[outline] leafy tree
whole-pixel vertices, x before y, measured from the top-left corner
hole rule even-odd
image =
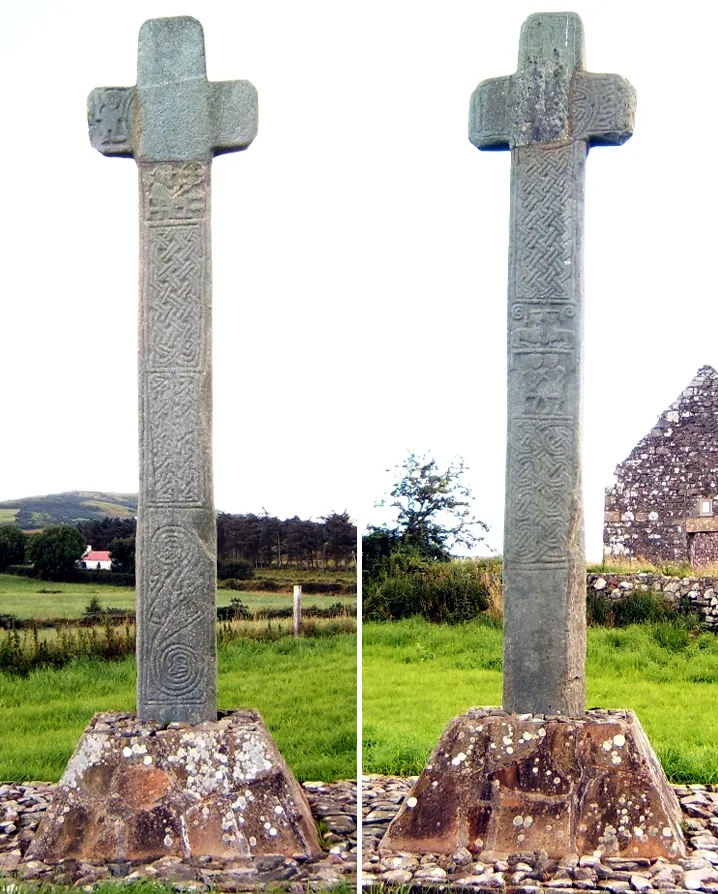
[[[0,525],[0,571],[4,571],[9,565],[21,563],[24,559],[27,539],[25,533],[13,525]]]
[[[76,561],[80,559],[86,547],[85,538],[76,528],[66,525],[59,525],[47,528],[42,533],[31,536],[28,545],[28,558],[34,565],[40,576],[47,579],[73,569]]]
[[[135,574],[135,561],[136,539],[134,535],[130,537],[120,538],[111,541],[109,548],[111,555],[111,568],[112,572]]]
[[[472,516],[471,509],[473,498],[470,488],[462,479],[466,469],[463,458],[457,456],[444,471],[440,470],[435,459],[428,455],[420,456],[410,451],[403,464],[394,468],[399,476],[390,493],[390,506],[397,511],[395,531],[404,545],[414,547],[427,558],[446,561],[458,547],[472,548],[484,539],[476,530],[487,531],[489,526]],[[386,505],[388,497],[377,505]]]

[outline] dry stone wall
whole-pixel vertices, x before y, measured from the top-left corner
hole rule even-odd
[[[638,572],[631,574],[602,574],[588,573],[587,578],[587,594],[603,594],[616,601],[635,592],[645,592],[652,591],[661,595],[673,607],[686,602],[699,614],[703,622],[711,629],[718,631],[718,578],[710,577],[689,576],[678,578],[655,573]]]
[[[691,562],[696,568],[718,561],[718,374],[712,367],[704,366],[678,398],[660,417],[652,431],[638,443],[629,456],[616,467],[616,483],[605,492],[604,553],[609,556],[640,557],[653,562]]]

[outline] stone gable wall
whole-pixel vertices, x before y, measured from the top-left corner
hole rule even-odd
[[[604,555],[638,557],[654,562],[666,561],[680,563],[690,561],[692,556],[704,564],[718,556],[718,537],[706,537],[702,535],[718,531],[718,374],[710,367],[703,367],[675,402],[662,414],[653,430],[637,444],[627,459],[616,467],[617,483],[606,491],[604,529]],[[702,500],[712,500],[710,513],[701,513]]]
[[[687,600],[699,614],[703,622],[710,628],[718,632],[718,578],[711,577],[689,576],[680,578],[652,573],[639,572],[631,574],[604,574],[588,573],[587,578],[587,594],[601,594],[615,600],[623,598],[632,593],[652,591],[662,595],[671,606],[676,607],[683,600]]]

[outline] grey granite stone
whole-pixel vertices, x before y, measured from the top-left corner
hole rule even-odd
[[[522,26],[517,74],[482,82],[471,97],[470,140],[480,149],[510,148],[512,157],[508,303],[508,424],[504,558],[504,708],[509,711],[582,716],[585,708],[585,568],[580,469],[584,166],[589,145],[623,143],[632,133],[636,94],[630,84],[619,76],[586,73],[583,61],[583,31],[580,19],[574,13],[543,13],[530,16]]]
[[[257,133],[257,91],[246,81],[210,83],[206,77],[203,33],[200,23],[189,17],[148,20],[140,30],[136,88],[96,88],[87,101],[91,144],[105,155],[133,156],[139,165],[140,203],[140,326],[139,349],[140,432],[140,484],[137,542],[137,613],[138,715],[142,720],[199,722],[217,720],[215,632],[216,530],[212,488],[211,415],[211,310],[210,167],[213,154],[246,148]]]

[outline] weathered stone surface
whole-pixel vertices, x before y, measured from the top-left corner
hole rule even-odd
[[[147,861],[130,861],[70,860],[50,865],[39,861],[19,862],[31,845],[39,819],[43,817],[58,785],[31,781],[31,783],[0,783],[0,822],[14,816],[15,830],[0,834],[0,876],[33,874],[44,883],[85,887],[107,878],[148,878],[173,882],[178,889],[235,891],[256,888],[267,871],[294,873],[287,887],[288,894],[302,894],[325,887],[322,876],[329,870],[350,885],[355,881],[357,854],[357,831],[355,827],[332,846],[330,852],[323,851],[318,861],[301,852],[288,856],[267,854],[254,858],[236,860],[215,858],[206,855],[198,857],[161,857]],[[355,815],[357,803],[357,787],[355,781],[348,780],[332,783],[306,782],[301,785],[316,820],[320,818],[316,808],[319,803],[332,814]],[[96,730],[106,724],[97,723]]]
[[[212,493],[210,169],[213,154],[246,148],[257,133],[257,100],[255,88],[246,81],[211,83],[207,80],[202,26],[192,17],[153,19],[141,26],[136,88],[98,88],[87,98],[91,144],[105,155],[134,156],[139,166],[141,225],[139,359],[140,424],[140,481],[137,539],[137,616],[138,716],[146,720],[199,722],[216,718],[216,650],[215,639],[216,527]]]
[[[605,490],[604,553],[609,556],[638,557],[657,563],[663,562],[690,563],[695,567],[718,564],[718,373],[711,366],[703,366],[678,397],[661,415],[653,428],[615,469],[616,483]]]
[[[580,718],[585,708],[585,570],[580,471],[584,166],[589,145],[622,143],[632,134],[635,103],[634,88],[619,76],[586,73],[583,61],[583,31],[580,19],[573,13],[539,13],[526,20],[521,31],[518,70],[515,75],[483,81],[472,95],[469,138],[480,149],[510,148],[512,155],[508,304],[508,425],[503,579],[504,585],[504,709],[513,712],[558,713]]]
[[[680,809],[637,718],[628,711],[590,711],[581,719],[506,714],[492,709],[475,708],[453,719],[443,734],[426,767],[381,841],[380,851],[451,854],[463,847],[487,861],[524,851],[544,851],[546,859],[589,854],[630,858],[684,857]],[[555,870],[548,865],[533,870],[543,876]]]
[[[51,805],[25,858],[50,864],[63,860],[121,862],[173,857],[178,859],[205,856],[221,860],[245,860],[266,854],[319,856],[316,828],[303,793],[279,753],[259,715],[253,711],[229,712],[214,722],[172,730],[125,715],[96,714],[67,766]]]

